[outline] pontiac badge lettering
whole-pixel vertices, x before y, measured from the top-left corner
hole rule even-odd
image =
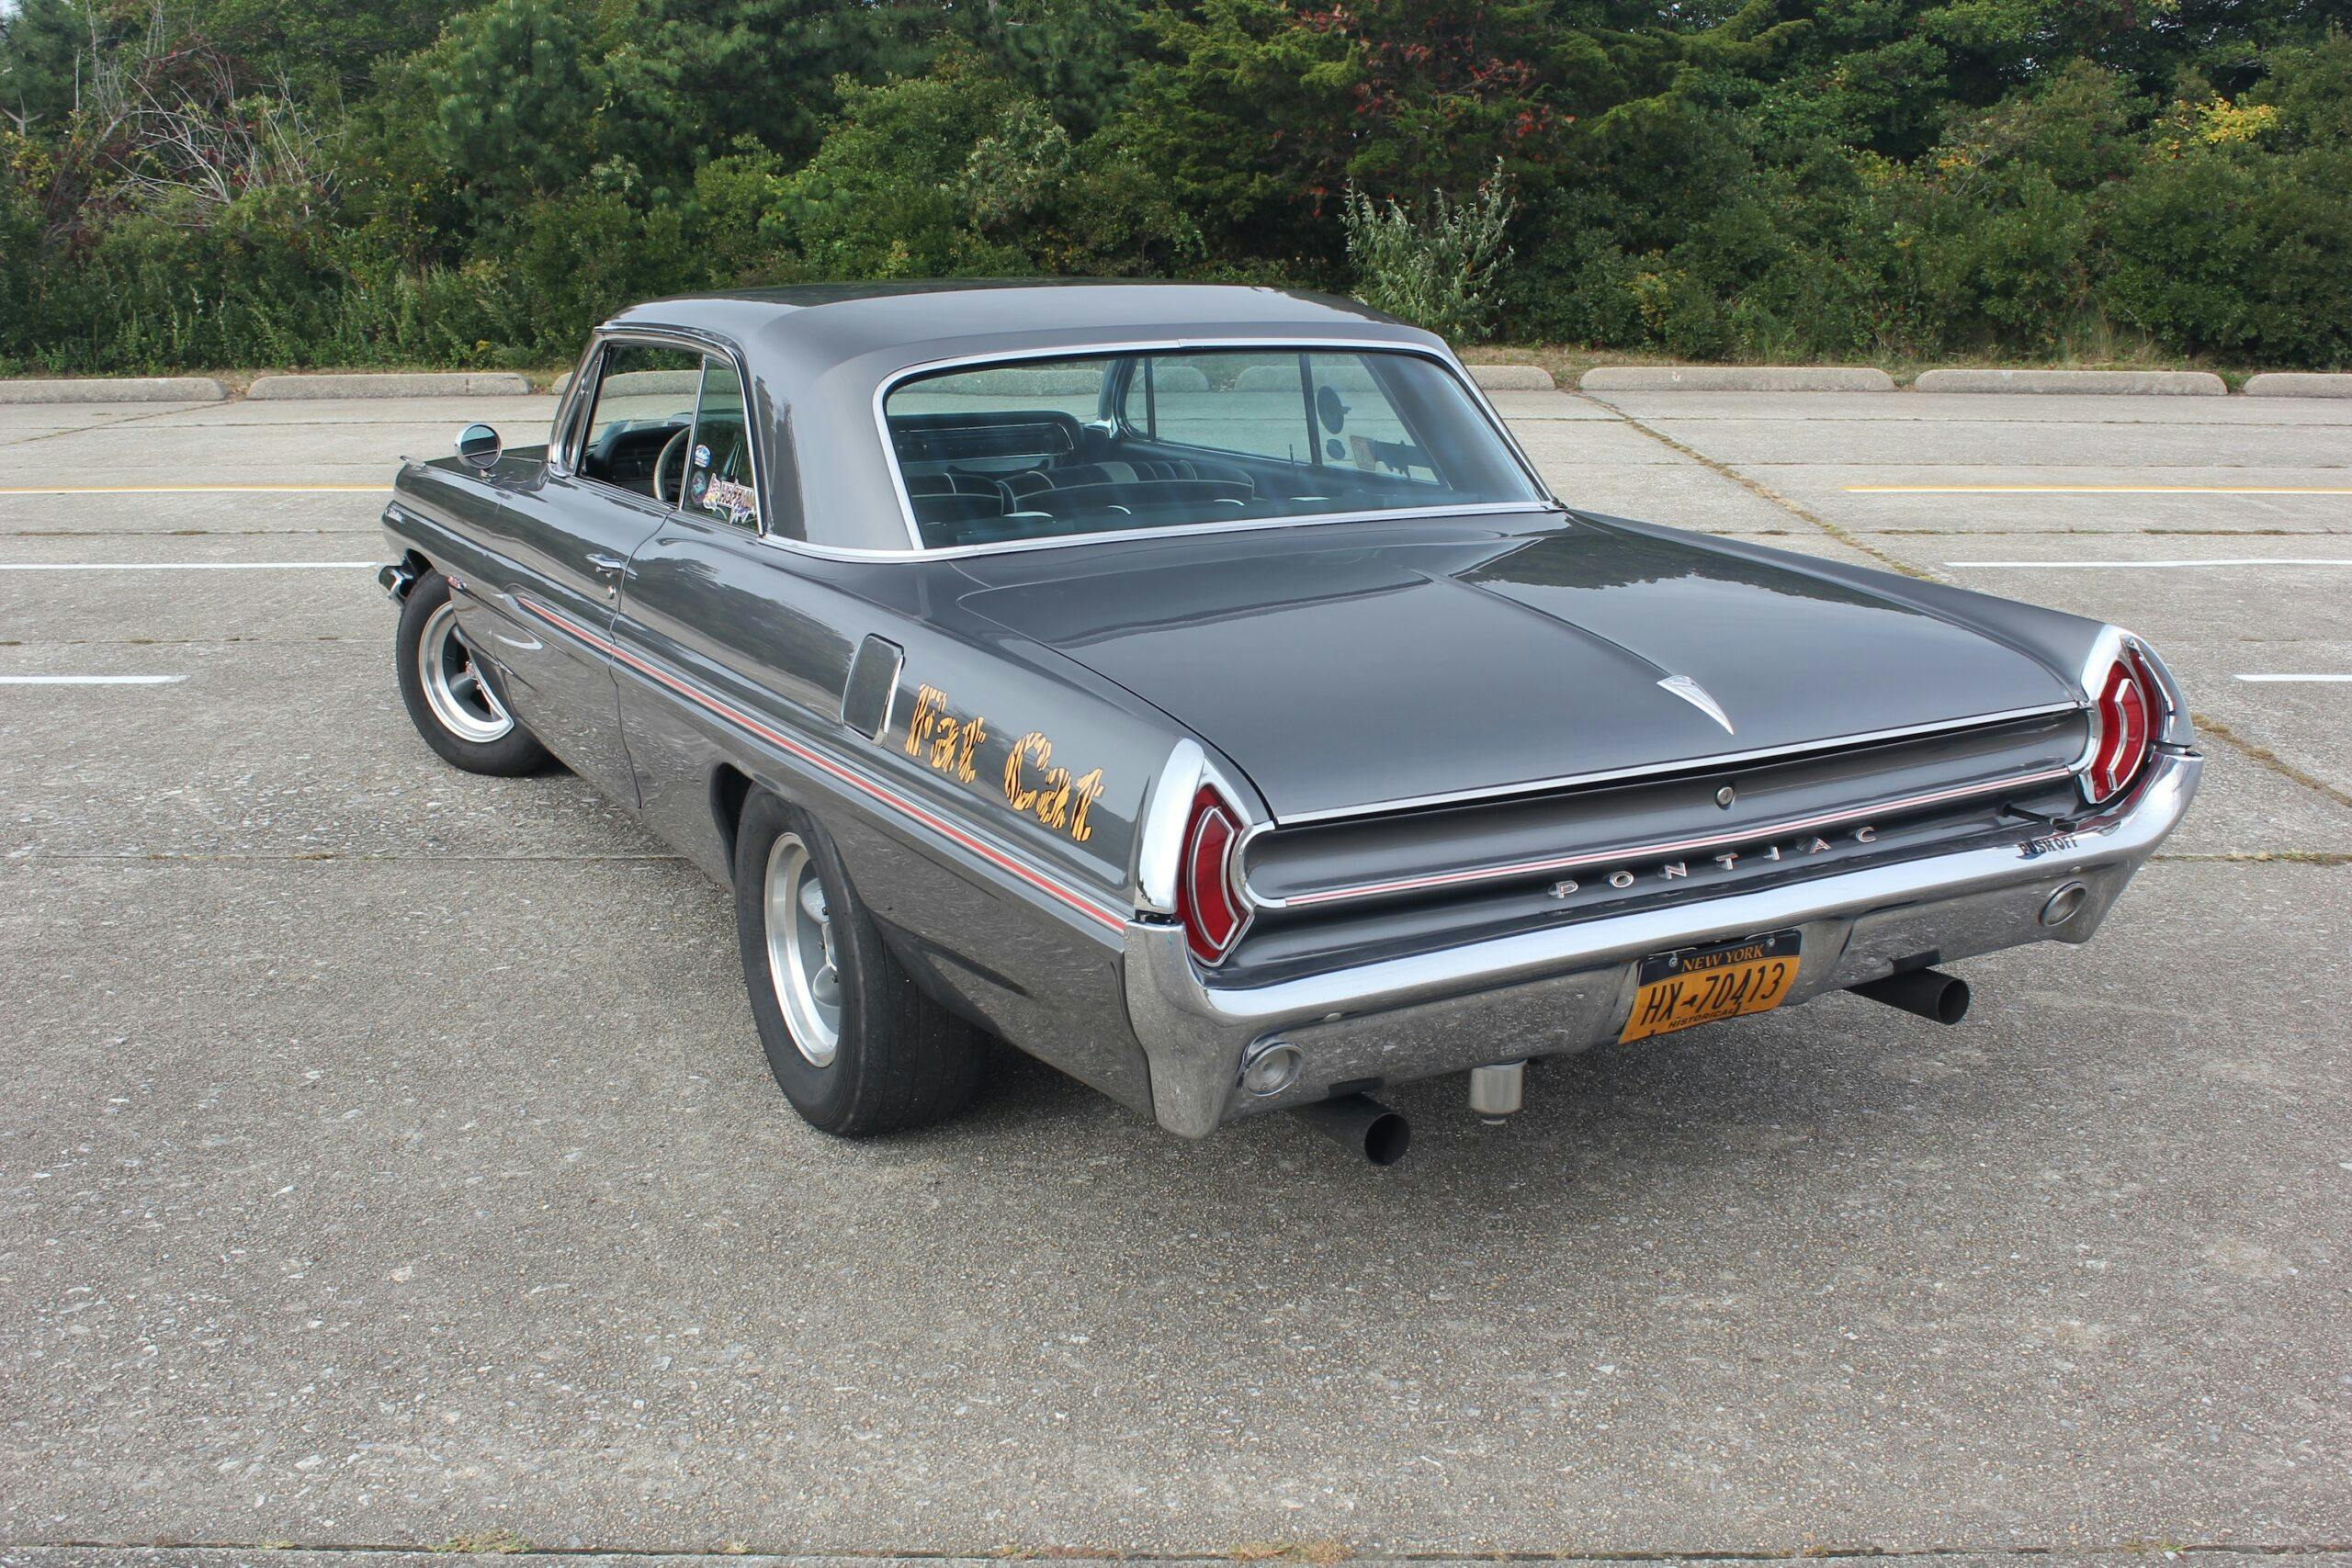
[[[1838,846],[1818,835],[1787,844],[1768,844],[1713,853],[1700,865],[1711,864],[1725,872],[1736,870],[1744,859],[1767,863],[1826,852]],[[1655,863],[1645,874],[1630,867],[1617,867],[1604,874],[1606,882],[1612,888],[1622,891],[1634,886],[1645,875],[1658,881],[1689,880],[1692,875],[1693,863],[1686,858]],[[1586,884],[1577,877],[1565,877],[1552,883],[1547,891],[1554,899],[1567,899],[1580,891]],[[1867,845],[1878,841],[1876,827],[1866,824],[1849,829],[1851,842]]]

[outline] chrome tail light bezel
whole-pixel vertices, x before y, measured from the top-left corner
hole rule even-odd
[[[1136,878],[1138,913],[1169,919],[1183,931],[1188,952],[1201,968],[1215,968],[1239,944],[1258,911],[1243,870],[1247,846],[1272,825],[1244,807],[1245,795],[1232,785],[1198,742],[1187,737],[1175,743],[1147,802],[1138,831]],[[1222,942],[1212,941],[1194,917],[1203,898],[1195,862],[1200,832],[1212,810],[1228,828],[1209,894],[1226,906],[1234,921]]]
[[[2122,798],[2143,778],[2159,745],[2165,742],[2175,728],[2178,705],[2175,688],[2160,661],[2143,640],[2120,627],[2108,626],[2096,641],[2080,674],[2089,727],[2085,749],[2075,766],[2078,787],[2086,804],[2098,808]],[[2109,701],[2118,701],[2119,682],[2137,692],[2142,711],[2136,751],[2127,758],[2107,756],[2114,721],[2109,716]]]

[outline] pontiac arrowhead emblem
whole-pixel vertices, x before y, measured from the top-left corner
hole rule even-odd
[[[1736,733],[1735,728],[1719,705],[1704,688],[1690,677],[1677,674],[1656,682],[1662,688],[1691,704],[1716,722],[1728,733]]]

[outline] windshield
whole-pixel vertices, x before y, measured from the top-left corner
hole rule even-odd
[[[909,378],[887,393],[883,412],[910,513],[929,548],[1200,524],[1541,502],[1544,499],[1495,428],[1453,375],[1431,359],[1399,352],[1260,347],[1019,361]]]

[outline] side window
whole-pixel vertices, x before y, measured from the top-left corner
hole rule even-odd
[[[1124,412],[1127,425],[1156,441],[1305,464],[1312,460],[1299,353],[1227,352],[1150,356],[1140,362],[1129,380]]]
[[[685,445],[694,423],[702,356],[695,352],[639,344],[620,343],[607,345],[578,463],[580,474],[663,502],[675,501],[685,463]]]
[[[746,402],[741,379],[730,362],[714,355],[703,360],[698,410],[687,470],[684,504],[690,513],[755,530],[760,521],[746,416]]]

